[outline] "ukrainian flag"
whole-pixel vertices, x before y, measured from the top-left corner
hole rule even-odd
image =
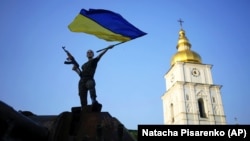
[[[68,27],[70,31],[75,32],[83,32],[85,33],[94,35],[101,39],[103,39],[107,41],[118,41],[123,42],[131,40],[142,36],[148,34],[140,30],[126,20],[120,15],[111,11],[102,9],[89,9],[89,11],[85,10],[86,9],[81,9],[80,13],[76,16],[74,20],[70,23]]]

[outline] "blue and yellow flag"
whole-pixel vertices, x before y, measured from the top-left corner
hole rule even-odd
[[[120,15],[111,11],[102,9],[89,9],[89,11],[85,10],[86,9],[81,9],[80,13],[76,16],[74,20],[69,24],[68,28],[73,32],[83,32],[85,33],[94,35],[101,39],[103,39],[107,41],[118,41],[123,42],[131,40],[142,36],[148,34],[140,30],[126,20]]]

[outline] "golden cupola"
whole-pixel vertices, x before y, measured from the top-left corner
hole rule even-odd
[[[201,64],[202,62],[202,60],[199,54],[191,50],[191,45],[185,34],[185,31],[181,28],[179,32],[179,37],[178,42],[176,47],[178,51],[176,52],[178,53],[174,54],[171,60],[171,66],[172,66],[177,62],[184,62],[197,63]]]

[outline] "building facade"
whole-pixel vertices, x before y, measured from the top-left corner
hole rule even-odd
[[[187,125],[196,124],[200,125],[203,124],[208,124],[212,125],[217,124],[226,124],[226,117],[224,111],[223,104],[221,96],[221,90],[222,86],[214,84],[211,69],[212,71],[212,65],[203,63],[200,55],[194,51],[191,50],[191,44],[185,34],[185,32],[181,26],[179,33],[179,37],[178,42],[176,47],[177,51],[171,59],[171,67],[164,76],[166,84],[166,92],[162,95],[164,124],[183,124]]]

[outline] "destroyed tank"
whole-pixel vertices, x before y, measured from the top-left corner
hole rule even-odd
[[[137,131],[127,129],[119,120],[112,116],[107,112],[93,111],[93,106],[89,105],[84,108],[78,107],[72,107],[70,111],[65,111],[58,115],[37,115],[29,111],[17,111],[13,108],[7,104],[0,100],[0,141],[137,141]]]

